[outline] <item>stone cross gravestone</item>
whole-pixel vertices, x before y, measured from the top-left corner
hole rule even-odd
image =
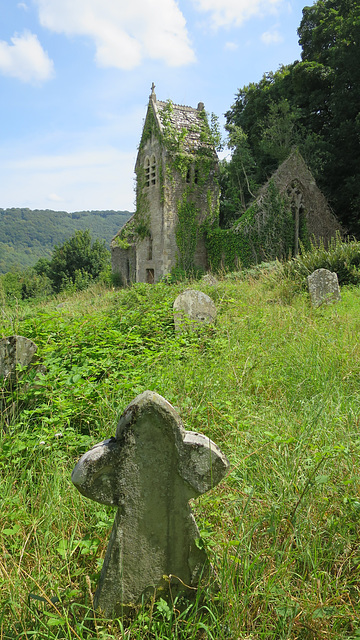
[[[173,306],[175,327],[176,332],[187,328],[194,329],[197,325],[207,323],[214,323],[217,312],[216,305],[210,297],[201,291],[191,289],[187,289],[176,298]]]
[[[37,349],[37,345],[31,340],[25,337],[16,335],[13,335],[0,340],[0,378],[6,378],[16,370],[16,366],[19,365],[24,368],[29,365]]]
[[[197,586],[203,571],[209,566],[205,551],[197,546],[199,532],[188,502],[218,484],[228,471],[229,462],[217,446],[204,435],[185,430],[175,410],[164,398],[152,391],[146,391],[131,402],[122,414],[114,437],[99,444],[83,455],[72,472],[72,481],[84,496],[101,503],[118,507],[94,601],[95,607],[100,607],[108,617],[119,615],[125,606],[138,603],[143,598],[171,587],[172,593]]]
[[[340,289],[339,287],[337,274],[326,269],[322,268],[316,270],[307,278],[310,297],[311,299],[312,306],[316,308],[325,303],[333,302],[337,302],[341,300]]]

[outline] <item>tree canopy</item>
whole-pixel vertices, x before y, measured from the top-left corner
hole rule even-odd
[[[94,238],[104,239],[108,247],[111,239],[130,217],[131,213],[127,211],[81,211],[70,213],[64,211],[42,210],[31,210],[27,208],[0,209],[0,274],[18,268],[22,269],[33,266],[41,257],[50,259],[54,246],[61,244],[75,233],[78,229],[82,230],[89,229]]]
[[[51,260],[49,261],[42,259],[36,264],[34,268],[37,273],[46,275],[51,280],[53,289],[56,293],[72,284],[78,289],[86,288],[90,282],[97,279],[101,272],[105,270],[110,261],[110,252],[106,249],[105,242],[98,239],[93,242],[89,230],[82,231],[78,230],[70,239],[66,241],[60,246],[55,246]]]
[[[297,145],[342,224],[353,233],[360,234],[360,222],[358,214],[360,207],[359,185],[360,181],[360,5],[358,0],[318,0],[313,6],[303,8],[303,16],[298,30],[299,42],[302,48],[301,60],[264,75],[262,79],[239,90],[234,103],[226,115],[228,130],[231,138],[234,126],[243,132],[235,149],[227,175],[226,191],[230,193],[234,175],[239,175],[239,157],[244,156],[245,144],[252,155],[252,162],[248,169],[247,177],[262,185],[292,147]]]

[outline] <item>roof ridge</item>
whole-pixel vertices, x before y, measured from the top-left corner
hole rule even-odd
[[[176,108],[176,107],[182,109],[189,110],[197,112],[199,112],[198,108],[187,105],[182,105],[174,103],[171,101],[172,106]],[[162,105],[167,106],[165,105],[169,102],[167,101],[162,101],[158,100],[156,101],[158,105]]]

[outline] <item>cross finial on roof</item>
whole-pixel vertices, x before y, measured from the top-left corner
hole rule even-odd
[[[150,98],[154,101],[156,101],[155,86],[154,82],[152,82],[151,89],[151,93]]]

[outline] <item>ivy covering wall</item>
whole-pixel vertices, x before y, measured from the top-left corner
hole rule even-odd
[[[245,268],[263,261],[272,260],[276,258],[285,258],[294,251],[295,228],[290,201],[286,196],[282,196],[272,180],[270,181],[266,193],[261,200],[254,203],[231,229],[222,229],[218,227],[207,227],[206,232],[206,243],[210,268],[215,271],[225,268],[231,270],[237,267]],[[300,240],[305,241],[307,237],[305,220],[300,230]]]
[[[178,194],[175,198],[177,219],[175,233],[178,256],[177,266],[188,272],[194,270],[196,249],[200,237],[204,238],[210,268],[214,271],[223,269],[246,268],[259,262],[287,257],[294,252],[295,234],[295,224],[290,200],[286,195],[282,195],[271,179],[264,193],[239,219],[231,229],[222,229],[219,225],[219,203],[216,167],[215,142],[205,111],[200,111],[193,125],[200,141],[195,148],[189,147],[189,129],[175,127],[174,108],[172,102],[168,101],[159,112],[161,123],[160,129],[151,106],[148,111],[140,144],[140,151],[153,135],[167,152],[158,158],[158,176],[162,206],[172,206],[168,189]],[[124,231],[124,237],[120,238],[125,247],[150,235],[149,207],[144,183],[143,166],[138,166],[137,171],[137,208],[132,223]],[[304,215],[300,229],[300,240],[304,243],[308,239]]]
[[[174,106],[170,100],[160,112],[162,127],[162,143],[168,152],[166,164],[166,177],[169,184],[176,185],[180,181],[183,185],[183,191],[181,196],[177,201],[177,222],[175,234],[178,251],[178,266],[186,271],[193,271],[195,267],[195,255],[198,239],[204,232],[204,225],[218,224],[219,207],[218,191],[217,175],[215,170],[217,159],[214,151],[216,144],[215,136],[209,125],[208,119],[205,110],[199,111],[197,122],[194,126],[193,132],[199,134],[201,145],[196,148],[189,148],[188,129],[177,129],[173,123]],[[202,194],[203,203],[200,207],[199,198]],[[210,186],[212,177],[212,189]]]

